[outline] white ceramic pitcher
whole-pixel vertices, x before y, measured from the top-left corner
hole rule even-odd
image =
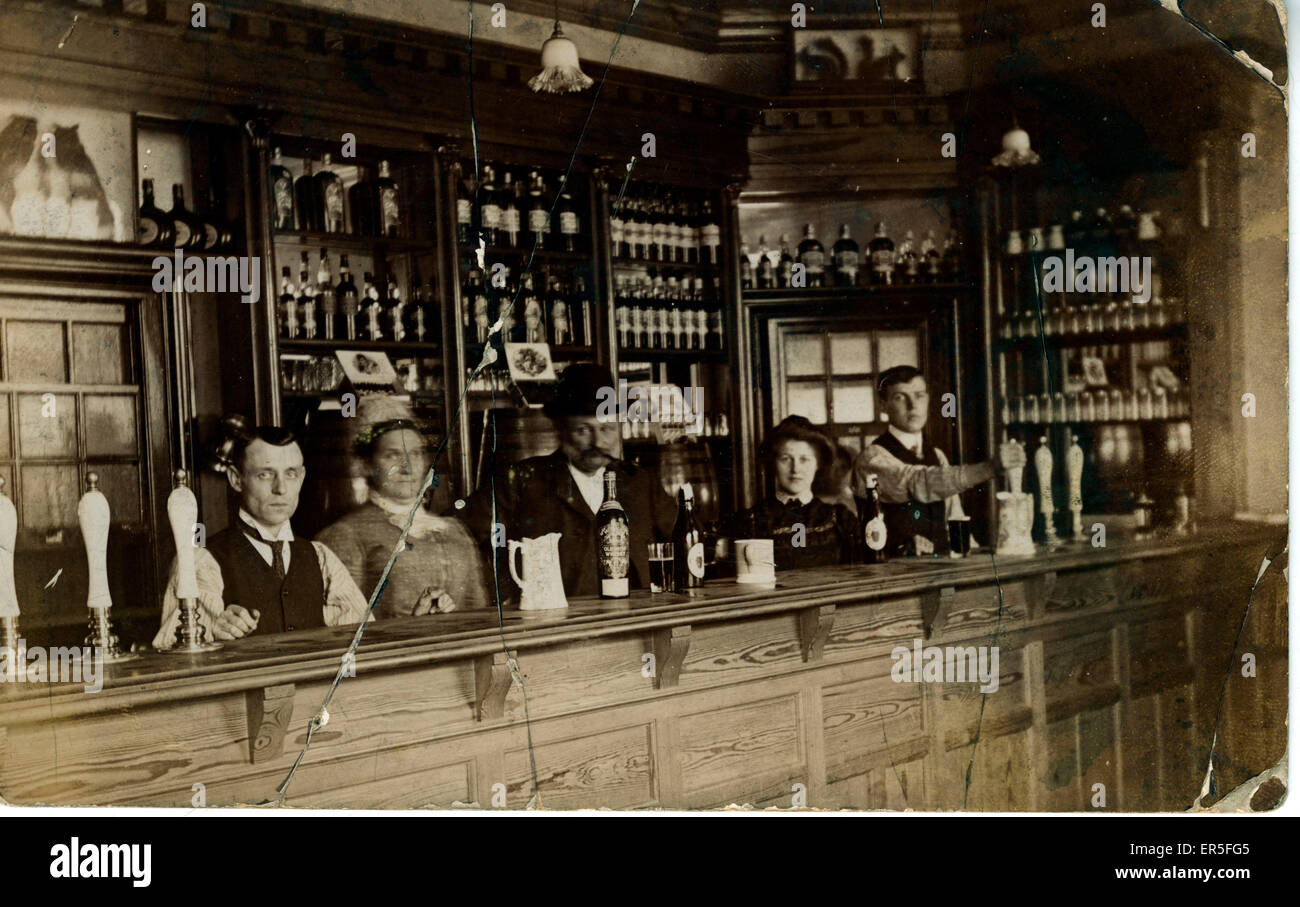
[[[558,551],[558,545],[563,533],[553,532],[535,539],[525,538],[521,541],[508,540],[508,565],[511,576],[521,589],[520,610],[562,609],[567,607]],[[521,572],[516,570],[516,552],[522,552]]]

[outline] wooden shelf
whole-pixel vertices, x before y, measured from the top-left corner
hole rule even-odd
[[[675,262],[637,258],[624,258],[614,257],[612,261],[612,267],[617,270],[661,269],[672,270],[683,270],[696,272],[721,274],[722,264]]]
[[[396,354],[407,354],[420,358],[441,360],[444,345],[440,343],[414,343],[403,341],[388,341],[333,339],[289,339],[281,338],[276,343],[281,352],[331,353],[339,349],[390,351]]]
[[[534,253],[530,247],[516,247],[488,246],[485,250],[485,259],[500,258],[518,258],[526,261],[531,254],[534,263],[545,264],[556,264],[591,263],[592,257],[590,252],[539,249]],[[462,258],[473,258],[476,254],[477,248],[473,246],[458,245]]]
[[[802,300],[811,301],[850,298],[884,297],[893,298],[912,296],[946,296],[974,290],[974,285],[967,283],[920,283],[885,286],[870,286],[802,288],[746,289],[740,291],[744,302],[786,300]]]
[[[363,236],[350,233],[329,233],[309,231],[284,231],[273,233],[273,243],[313,249],[325,248],[332,251],[373,255],[380,251],[395,253],[411,252],[416,253],[436,253],[436,245],[431,242],[416,241],[397,238]]]
[[[618,351],[620,363],[642,361],[693,361],[722,362],[727,360],[727,351],[711,349],[691,349],[685,350],[653,348],[625,347],[619,346]]]
[[[1070,334],[1051,334],[995,339],[995,347],[1004,351],[1027,348],[1036,348],[1044,344],[1060,348],[1099,346],[1120,343],[1136,343],[1181,338],[1187,334],[1187,325],[1184,321],[1159,327],[1149,327],[1115,331],[1109,330],[1090,333]]]

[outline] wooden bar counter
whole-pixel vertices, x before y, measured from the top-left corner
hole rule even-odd
[[[708,807],[735,804],[861,808],[1094,810],[1103,784],[1106,810],[1186,809],[1199,792],[1225,672],[1239,660],[1233,646],[1262,561],[1282,532],[1231,524],[1189,537],[1070,546],[1037,557],[891,562],[885,565],[786,572],[773,589],[710,582],[697,597],[635,593],[625,601],[575,600],[566,611],[522,613],[468,612],[370,624],[350,676],[343,679],[283,801],[288,806],[379,808],[466,805],[525,807],[537,786],[544,808]],[[207,656],[152,655],[105,669],[103,691],[87,694],[81,684],[0,683],[0,793],[10,803],[192,806],[275,802],[356,628],[322,630],[236,641]],[[920,646],[999,646],[999,686],[986,696],[972,683],[894,682],[891,649]]]

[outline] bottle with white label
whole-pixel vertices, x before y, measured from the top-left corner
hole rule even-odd
[[[683,484],[678,492],[679,509],[672,533],[672,540],[674,548],[674,567],[675,587],[679,592],[702,586],[705,572],[705,559],[703,537],[694,513],[693,490],[689,484]]]
[[[606,468],[604,475],[604,499],[596,514],[596,544],[601,596],[612,598],[627,597],[629,593],[630,539],[629,525],[624,508],[617,499],[617,474],[611,469]]]

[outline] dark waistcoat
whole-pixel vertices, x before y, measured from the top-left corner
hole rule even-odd
[[[208,539],[207,548],[220,566],[224,582],[223,600],[227,607],[237,604],[250,611],[256,609],[261,613],[254,635],[260,635],[315,628],[324,626],[325,589],[317,556],[311,541],[298,538],[289,543],[289,568],[283,581],[278,577],[273,567],[265,562],[245,533],[236,526],[231,526]]]
[[[881,503],[887,534],[887,550],[890,556],[900,556],[907,553],[913,536],[922,535],[931,540],[937,553],[948,553],[949,543],[945,504],[943,500],[924,504],[910,498],[905,503]],[[918,457],[915,452],[907,448],[891,433],[887,431],[873,441],[904,463],[911,465],[942,466],[933,448],[923,437],[922,443],[923,457]]]

